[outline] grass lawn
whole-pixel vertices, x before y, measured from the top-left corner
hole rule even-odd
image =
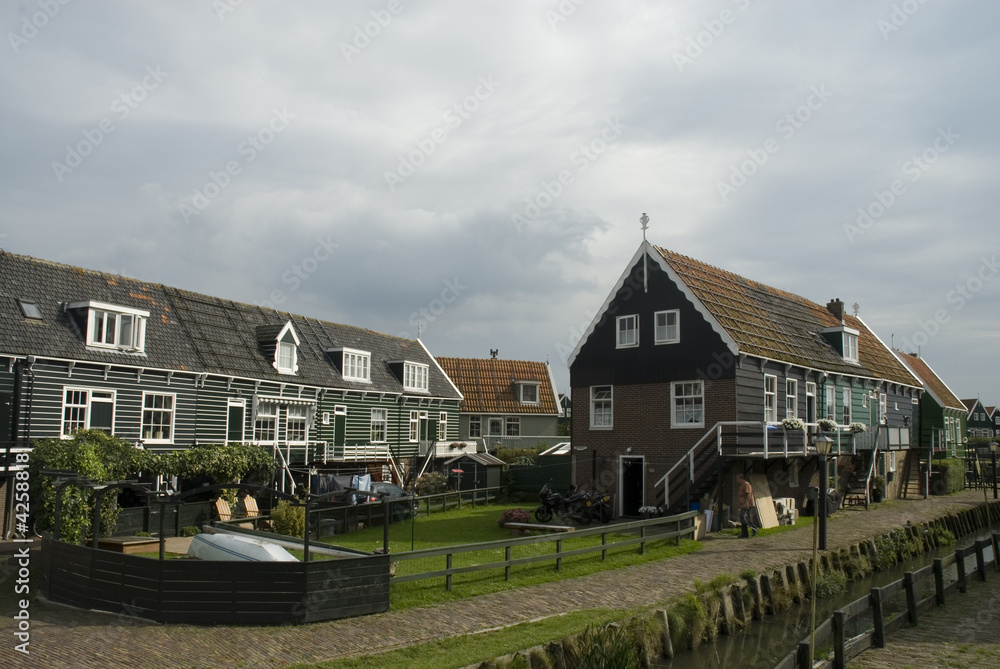
[[[637,546],[608,549],[606,560],[602,560],[600,552],[563,558],[560,571],[556,571],[554,559],[513,566],[510,581],[504,580],[504,569],[500,568],[454,575],[452,591],[445,590],[445,577],[393,584],[391,591],[391,606],[394,610],[430,605],[585,575],[671,557],[699,550],[701,543],[685,540],[678,546],[671,540],[647,544],[645,554],[641,555]],[[407,521],[390,525],[390,553],[410,550],[412,531],[415,550],[512,539],[511,531],[497,527],[496,520],[503,511],[520,505],[491,505],[457,510],[417,517],[413,523]],[[547,536],[548,541],[513,547],[510,558],[515,560],[554,552],[556,539],[562,540],[562,552],[601,545],[601,535],[576,537],[574,532]],[[369,551],[382,546],[383,528],[375,526],[356,533],[323,538],[332,544]],[[504,547],[454,555],[453,568],[499,562],[505,559]],[[396,568],[397,576],[440,570],[447,566],[444,555],[414,560],[398,561]],[[637,535],[614,533],[609,525],[608,544]]]
[[[601,625],[626,618],[629,612],[604,609],[595,609],[575,612],[534,622],[520,624],[499,630],[478,634],[460,636],[408,647],[376,655],[311,664],[295,664],[287,669],[382,669],[386,667],[405,667],[409,669],[445,669],[463,667],[495,658],[556,639],[560,639],[584,631],[589,625]]]

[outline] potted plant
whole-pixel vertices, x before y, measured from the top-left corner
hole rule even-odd
[[[641,506],[638,511],[643,517],[647,519],[659,514],[660,512],[660,508],[656,506]]]
[[[855,434],[863,433],[867,431],[867,427],[865,424],[858,422],[852,422],[848,427],[851,432]]]
[[[876,475],[872,480],[872,501],[876,503],[883,501],[886,485],[885,479],[881,476]]]
[[[799,419],[795,417],[788,417],[783,420],[782,424],[785,430],[790,431],[802,431],[804,428],[804,423]]]
[[[822,418],[817,423],[821,430],[826,431],[831,431],[836,429],[837,425],[836,421],[828,418]]]

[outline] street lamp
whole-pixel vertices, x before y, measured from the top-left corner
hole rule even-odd
[[[819,459],[820,479],[820,484],[819,507],[818,511],[819,517],[819,550],[827,550],[827,533],[826,529],[827,511],[827,490],[828,478],[827,473],[826,458],[832,452],[833,439],[825,435],[820,435],[814,441],[814,445]]]
[[[813,440],[819,460],[819,481],[820,485],[815,502],[819,507],[814,506],[813,523],[814,527],[811,578],[811,631],[809,649],[811,658],[815,657],[816,601],[816,591],[818,567],[818,560],[817,547],[826,550],[826,532],[827,482],[826,459],[832,449],[833,440],[824,434]]]

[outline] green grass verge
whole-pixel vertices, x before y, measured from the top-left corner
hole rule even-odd
[[[673,557],[700,550],[701,543],[684,540],[679,546],[671,540],[647,544],[645,555],[640,555],[637,546],[609,549],[605,561],[599,552],[563,559],[560,570],[556,572],[554,559],[512,567],[510,581],[505,581],[503,568],[454,575],[451,591],[446,591],[444,577],[405,583],[394,583],[391,589],[391,606],[393,610],[438,604],[496,592],[546,583]],[[414,548],[421,549],[511,539],[511,531],[497,527],[496,520],[505,509],[526,507],[522,505],[490,505],[419,516],[412,525],[409,521],[390,525],[390,553],[410,550],[412,532]],[[553,552],[556,539],[562,540],[562,552],[601,545],[601,536],[577,536],[573,533],[552,535],[548,542],[513,547],[511,560]],[[350,534],[326,537],[322,540],[336,545],[370,551],[382,545],[382,526]],[[506,558],[503,548],[454,555],[453,568],[500,562]],[[440,570],[446,567],[445,556],[397,562],[396,576]],[[636,536],[615,534],[609,525],[608,543]]]
[[[575,612],[534,622],[521,624],[495,631],[449,638],[370,656],[308,664],[302,663],[291,665],[286,669],[382,669],[386,667],[405,667],[409,669],[445,669],[463,667],[515,652],[556,639],[560,639],[583,631],[590,625],[600,625],[628,617],[628,611],[603,609],[593,609]]]

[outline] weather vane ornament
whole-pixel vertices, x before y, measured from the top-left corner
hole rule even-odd
[[[857,317],[860,309],[860,307],[859,303],[855,302],[852,306],[854,316]]]
[[[641,228],[643,232],[643,245],[645,248],[646,242],[646,231],[648,227],[649,218],[645,211],[640,218]],[[644,292],[648,294],[648,284],[647,279],[648,275],[647,262],[647,254],[644,247],[644,253],[643,257],[644,265]]]

